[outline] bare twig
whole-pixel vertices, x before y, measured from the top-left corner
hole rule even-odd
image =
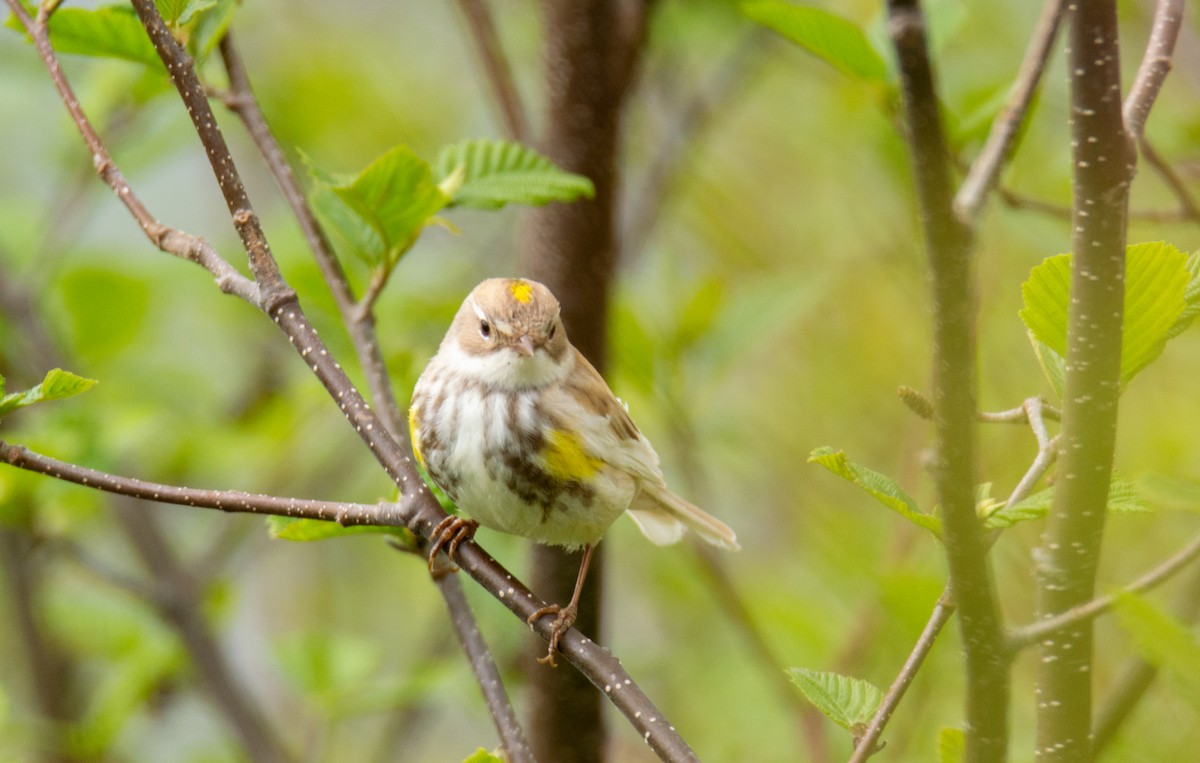
[[[0,440],[0,461],[16,467],[105,492],[163,503],[219,510],[234,513],[250,513],[334,521],[345,526],[364,525],[403,526],[395,504],[360,504],[278,497],[234,491],[194,489],[156,483],[106,473],[58,460]]]
[[[523,106],[514,81],[511,68],[500,43],[493,18],[485,0],[458,0],[458,4],[466,20],[481,66],[489,84],[491,93],[501,113],[505,134],[512,140],[524,143],[530,142],[531,135]]]
[[[14,15],[32,38],[35,48],[47,69],[56,89],[91,153],[93,165],[103,181],[113,190],[138,223],[149,240],[162,251],[199,264],[212,274],[222,291],[234,294],[252,304],[258,305],[259,295],[256,285],[242,275],[204,240],[163,224],[152,215],[134,192],[111,157],[85,114],[63,73],[49,41],[46,6],[41,11],[36,22],[31,18],[20,0],[6,0]]]
[[[1150,38],[1136,76],[1123,105],[1123,119],[1125,127],[1136,139],[1141,139],[1151,109],[1172,66],[1172,57],[1183,19],[1184,0],[1157,0]]]
[[[1200,555],[1200,536],[1183,548],[1154,567],[1132,582],[1109,594],[1102,596],[1046,619],[1041,620],[1013,631],[1009,638],[1010,648],[1016,650],[1028,647],[1069,626],[1093,619],[1109,611],[1122,595],[1146,591],[1162,583]]]
[[[950,587],[959,610],[967,679],[966,704],[966,758],[973,761],[1003,761],[1006,752],[1009,667],[1003,643],[1001,619],[988,568],[983,531],[975,511],[975,394],[974,301],[970,255],[973,245],[970,229],[954,214],[949,163],[932,67],[929,58],[924,16],[917,0],[888,0],[888,30],[897,56],[906,125],[933,285],[934,329],[934,402],[937,460],[934,472],[939,501],[944,513],[944,545],[950,573]]]
[[[1188,220],[1193,221],[1200,221],[1200,206],[1177,171],[1161,156],[1144,134],[1138,136],[1138,144],[1142,157],[1160,176],[1164,182],[1175,195],[1180,207],[1173,217],[1166,212],[1156,221],[1169,222]],[[1145,220],[1145,213],[1134,210],[1130,215],[1131,219]]]
[[[263,157],[297,220],[348,331],[377,411],[390,432],[396,437],[405,430],[375,329],[374,318],[370,311],[364,313],[328,238],[313,213],[291,167],[271,130],[254,93],[238,47],[231,33],[227,33],[219,45],[223,63],[229,78],[230,92],[221,100],[240,118]]]
[[[535,758],[507,695],[499,671],[483,638],[466,599],[458,576],[446,573],[434,576],[434,580],[446,604],[455,632],[480,686],[508,760],[512,763],[535,763]]]
[[[878,745],[882,733],[935,643],[942,630],[956,609],[951,601],[950,591],[948,587],[939,598],[923,630],[897,676],[889,687],[880,705],[865,731],[858,739],[849,763],[863,763],[880,749]]]
[[[955,196],[954,211],[965,224],[973,226],[977,221],[988,195],[995,186],[1001,170],[1012,154],[1016,139],[1043,74],[1061,23],[1065,0],[1046,0],[1005,106],[995,119],[985,145],[974,162]]]

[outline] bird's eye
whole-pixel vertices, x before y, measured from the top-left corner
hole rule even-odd
[[[479,330],[481,335],[484,339],[490,339],[491,335],[491,325],[486,321],[481,321]]]
[[[548,338],[552,340],[555,337],[557,329],[557,323],[551,325],[548,334]]]

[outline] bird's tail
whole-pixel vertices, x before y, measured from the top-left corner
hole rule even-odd
[[[645,536],[657,545],[667,545],[679,541],[688,528],[708,543],[730,550],[739,550],[735,532],[727,525],[660,485],[644,485],[628,511]]]

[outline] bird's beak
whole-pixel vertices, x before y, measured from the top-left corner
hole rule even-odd
[[[517,340],[516,347],[517,350],[520,354],[531,357],[534,355],[536,349],[533,340],[528,334],[524,334]]]

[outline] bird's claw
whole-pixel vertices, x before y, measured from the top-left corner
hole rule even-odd
[[[455,571],[453,564],[455,555],[460,545],[465,541],[472,539],[478,527],[478,522],[459,516],[451,515],[444,518],[433,530],[430,536],[431,543],[428,556],[428,566],[430,573],[436,576],[450,572]],[[451,564],[448,569],[440,569],[434,566],[438,554],[444,547]]]
[[[542,616],[548,614],[556,614],[555,619],[551,625],[551,629],[547,654],[543,657],[536,659],[541,664],[546,664],[552,667],[556,667],[555,654],[561,636],[573,625],[578,613],[577,607],[573,604],[566,607],[561,607],[556,604],[551,604],[537,610],[527,618],[527,623],[531,625]]]

